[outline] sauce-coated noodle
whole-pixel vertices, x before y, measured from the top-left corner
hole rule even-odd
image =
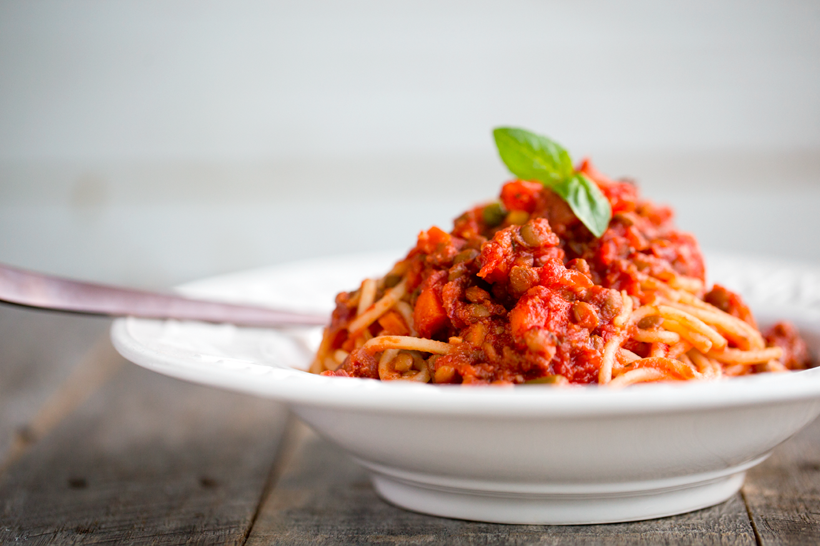
[[[586,161],[577,169],[596,183],[611,205],[613,216],[603,236],[595,238],[561,198],[541,184],[516,179],[504,185],[499,201],[475,207],[457,218],[450,233],[434,227],[420,234],[416,246],[384,278],[366,279],[358,290],[337,295],[336,307],[311,370],[324,375],[441,383],[488,384],[546,383],[555,385],[599,383],[619,387],[651,381],[713,380],[729,376],[806,368],[810,363],[805,345],[791,325],[782,322],[763,336],[741,297],[718,285],[706,291],[704,261],[694,237],[674,228],[671,210],[640,199],[634,184],[607,179]]]

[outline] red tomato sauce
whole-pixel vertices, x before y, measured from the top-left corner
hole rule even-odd
[[[640,305],[651,304],[654,296],[643,291],[640,280],[648,275],[664,282],[682,276],[704,281],[704,259],[694,237],[675,228],[672,210],[640,199],[633,183],[606,179],[586,161],[578,169],[596,182],[610,203],[614,215],[606,232],[598,239],[577,219],[565,201],[539,183],[513,179],[502,187],[499,201],[476,207],[457,217],[449,234],[436,227],[420,233],[416,245],[403,260],[415,327],[420,337],[456,344],[452,352],[433,358],[433,383],[516,384],[560,375],[576,385],[596,382],[604,345],[616,330],[612,322],[622,311],[622,289]],[[333,346],[351,353],[340,368],[325,375],[379,378],[375,358],[350,345],[345,328],[356,312],[349,293],[339,294],[330,330]],[[807,366],[807,352],[795,332],[781,326],[770,334],[770,342],[784,347],[796,368]],[[748,322],[754,320],[738,296],[718,286],[708,295],[716,306]],[[631,341],[624,347],[642,357],[650,357],[647,344]],[[373,336],[388,328],[381,322],[370,326]],[[400,330],[401,321],[395,320],[392,328]]]

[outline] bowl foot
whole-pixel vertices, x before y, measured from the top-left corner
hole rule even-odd
[[[726,476],[670,488],[652,489],[649,481],[646,489],[623,492],[568,494],[531,494],[491,492],[413,483],[379,473],[371,473],[375,489],[386,500],[400,507],[414,511],[443,517],[496,523],[561,525],[611,523],[660,518],[704,508],[725,501],[739,490],[743,483],[745,471]]]

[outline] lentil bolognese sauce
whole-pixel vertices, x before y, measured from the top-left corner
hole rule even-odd
[[[628,385],[642,382],[707,379],[805,368],[811,365],[806,345],[790,323],[781,323],[761,334],[750,311],[738,295],[719,285],[706,289],[704,260],[695,238],[674,228],[672,210],[641,199],[632,182],[610,180],[585,160],[571,174],[592,181],[608,203],[610,217],[597,238],[558,189],[540,181],[515,179],[503,185],[499,200],[473,208],[456,219],[450,233],[434,227],[419,234],[416,246],[381,279],[365,279],[357,290],[341,293],[310,371],[330,376],[456,384],[518,384],[527,383]]]

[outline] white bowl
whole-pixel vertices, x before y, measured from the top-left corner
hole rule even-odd
[[[319,434],[344,449],[370,471],[376,490],[391,503],[417,511],[447,517],[503,523],[554,524],[603,523],[655,518],[703,508],[726,500],[741,488],[746,470],[764,460],[772,450],[820,415],[820,369],[781,374],[767,374],[708,383],[640,385],[621,390],[592,387],[557,389],[546,386],[494,387],[437,386],[315,376],[304,371],[320,338],[318,329],[279,331],[197,323],[127,318],[114,321],[111,339],[123,356],[144,367],[181,379],[284,401]],[[186,294],[307,310],[330,310],[335,292],[357,286],[363,277],[384,272],[400,253],[385,256],[355,256],[304,262],[205,280],[180,288]],[[796,321],[815,350],[820,336],[820,270],[745,259],[714,256],[709,261],[714,279],[745,294],[765,323],[776,317]]]

